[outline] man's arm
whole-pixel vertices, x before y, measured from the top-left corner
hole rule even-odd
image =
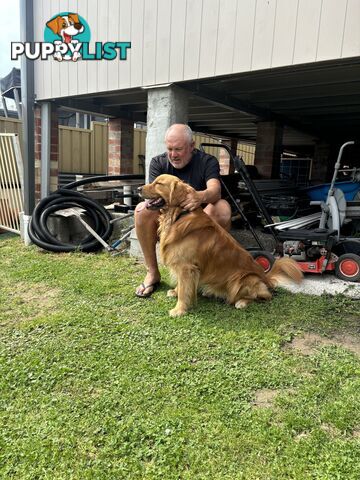
[[[195,191],[194,193],[188,194],[186,199],[181,206],[186,210],[192,211],[199,207],[203,204],[216,203],[221,197],[221,185],[219,180],[214,178],[210,178],[206,183],[206,189],[202,191]]]

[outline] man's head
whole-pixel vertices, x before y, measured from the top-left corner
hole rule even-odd
[[[189,126],[182,124],[173,124],[168,129],[165,136],[165,142],[167,150],[168,159],[175,169],[179,169],[183,168],[190,162],[195,144],[192,137],[192,131]]]

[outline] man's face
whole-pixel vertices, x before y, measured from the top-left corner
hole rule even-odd
[[[170,162],[174,168],[179,169],[183,168],[189,163],[191,159],[194,146],[194,142],[190,142],[182,136],[181,137],[174,135],[169,135],[165,142],[167,150],[168,158]]]

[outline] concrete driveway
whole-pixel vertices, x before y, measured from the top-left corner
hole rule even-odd
[[[360,282],[347,282],[339,279],[332,273],[326,273],[322,275],[314,274],[305,274],[303,283],[299,285],[282,285],[287,289],[295,293],[302,293],[314,295],[321,295],[324,293],[333,295],[340,294],[340,293],[353,298],[360,298]]]

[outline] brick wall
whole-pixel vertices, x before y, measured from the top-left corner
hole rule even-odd
[[[278,178],[280,170],[280,162],[282,147],[282,143],[283,127],[275,122],[266,121],[268,122],[259,122],[257,126],[256,151],[254,164],[255,164],[260,174],[264,178]]]
[[[109,124],[108,153],[109,151],[108,168],[108,175],[133,174],[133,149],[134,129],[134,125],[133,121],[125,119],[115,118],[117,119],[110,119]]]
[[[40,200],[41,178],[41,170],[40,172],[41,164],[41,106],[35,106],[34,108],[35,128],[34,133],[35,137],[34,141],[35,145],[35,200],[38,201]]]
[[[51,134],[50,157],[50,191],[53,192],[58,189],[59,161],[59,133],[58,126],[57,109],[52,106],[51,119]]]

